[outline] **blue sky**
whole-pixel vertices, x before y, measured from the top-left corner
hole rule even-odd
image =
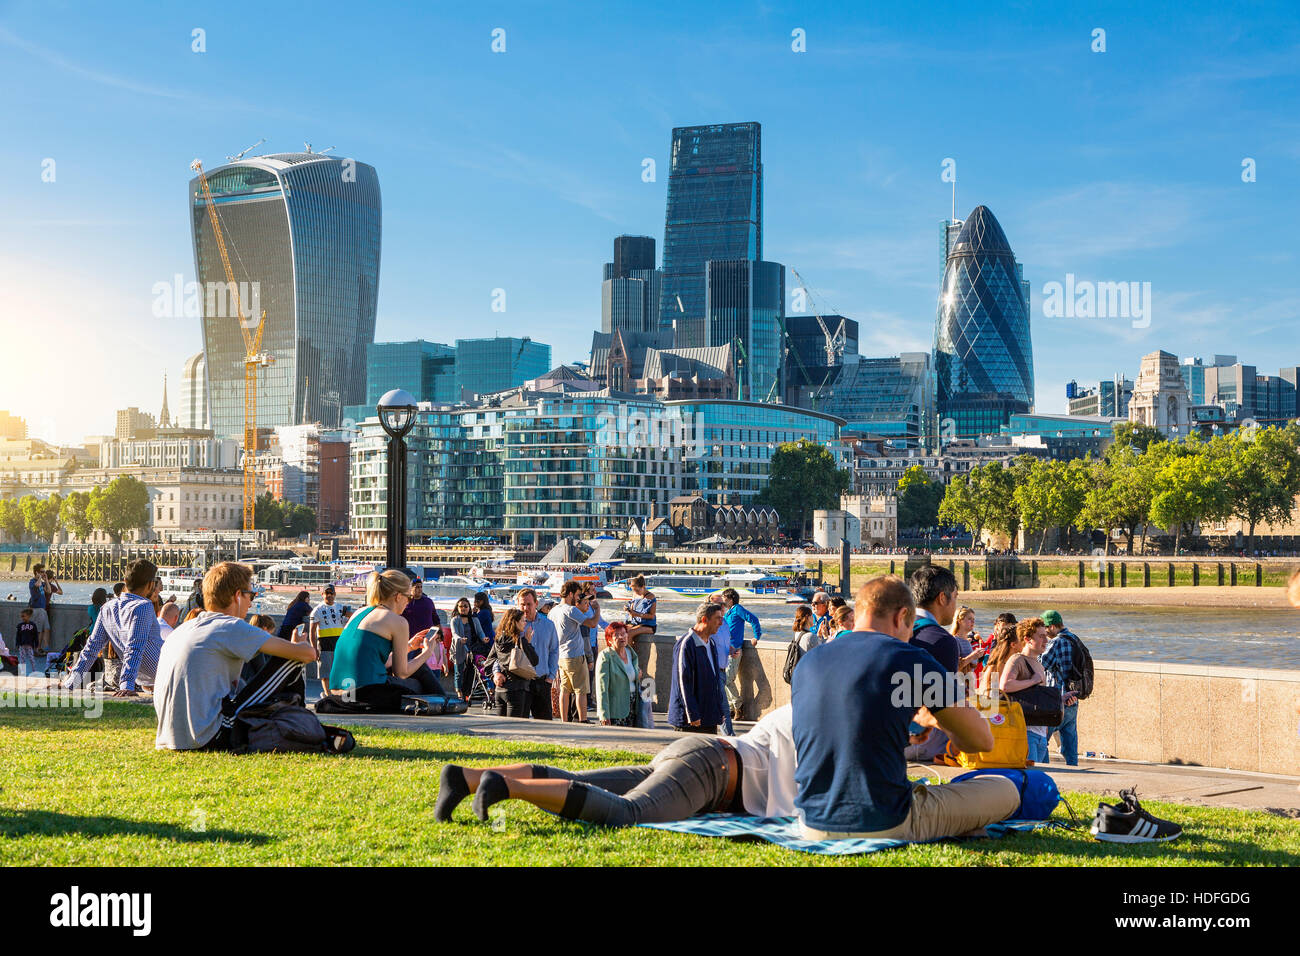
[[[956,160],[959,215],[982,203],[998,216],[1034,288],[1033,334],[1039,409],[1062,410],[1064,382],[1137,371],[1140,355],[1161,347],[1180,355],[1234,353],[1268,373],[1300,361],[1300,11],[1292,4],[1191,3],[1150,11],[1128,5],[942,4],[856,11],[851,5],[662,3],[420,5],[383,3],[183,4],[0,3],[0,327],[13,349],[0,376],[0,406],[27,416],[33,433],[66,441],[111,430],[113,409],[131,404],[157,411],[165,370],[175,392],[182,360],[201,347],[197,320],[152,317],[153,285],[194,271],[184,196],[194,156],[213,166],[264,136],[268,152],[330,147],[377,167],[385,204],[378,339],[524,333],[553,345],[556,362],[584,358],[599,317],[599,272],[620,232],[662,236],[671,127],[732,120],[762,122],[765,171],[764,256],[800,270],[818,308],[859,319],[864,354],[930,348],[940,276],[940,221],[950,213],[951,186],[940,179],[944,158]],[[1078,280],[1151,282],[1152,322],[1044,317],[1042,288],[1072,272]],[[506,289],[506,313],[491,311],[492,289]],[[206,30],[206,53],[191,52],[193,28]],[[506,30],[506,53],[490,51],[495,27]],[[643,158],[656,159],[657,181],[642,182]],[[791,51],[794,29],[806,31],[806,53]],[[1256,161],[1256,182],[1242,182],[1243,159]],[[1096,28],[1105,30],[1105,53],[1091,51]],[[54,159],[55,182],[42,182],[44,160]]]

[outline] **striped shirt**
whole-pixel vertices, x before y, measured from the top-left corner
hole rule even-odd
[[[108,642],[124,661],[120,681],[122,689],[135,692],[137,677],[153,685],[163,642],[152,602],[130,592],[124,592],[119,598],[110,601],[101,608],[92,631],[64,686],[70,688],[81,686],[83,678]]]

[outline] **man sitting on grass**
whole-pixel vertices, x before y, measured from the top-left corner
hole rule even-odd
[[[244,620],[254,599],[251,570],[244,564],[221,562],[207,572],[202,584],[204,612],[177,627],[165,642],[159,659],[154,703],[157,716],[156,748],[178,750],[228,750],[235,717],[246,707],[268,701],[281,692],[303,694],[305,664],[318,658],[311,644],[274,637]],[[260,652],[272,660],[242,687],[237,687],[242,665]]]
[[[82,686],[95,661],[108,644],[124,662],[119,681],[120,688],[113,696],[120,697],[135,697],[139,691],[137,685],[148,686],[154,681],[162,646],[162,641],[157,614],[152,603],[160,588],[156,564],[141,557],[128,566],[123,593],[101,608],[88,639],[63,685],[70,690]]]
[[[909,723],[913,721],[925,728],[943,728],[964,753],[992,749],[993,737],[986,719],[966,702],[959,685],[930,653],[909,643],[917,607],[909,587],[895,576],[881,575],[866,581],[856,594],[854,630],[806,653],[792,679],[792,722],[797,758],[795,803],[805,839],[815,840],[863,837],[922,841],[965,834],[1009,817],[1021,803],[1017,786],[1007,778],[991,775],[932,788],[909,784],[904,750],[909,742]]]

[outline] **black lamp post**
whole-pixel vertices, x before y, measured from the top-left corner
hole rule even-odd
[[[387,504],[386,519],[387,553],[386,564],[388,568],[404,569],[406,565],[406,520],[407,448],[404,437],[414,425],[417,406],[415,398],[404,389],[395,389],[383,394],[377,405],[377,413],[382,426],[389,437],[387,453]]]

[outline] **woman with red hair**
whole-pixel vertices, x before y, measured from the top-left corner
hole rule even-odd
[[[635,651],[628,646],[628,628],[623,622],[608,624],[604,633],[605,648],[599,656],[596,667],[596,710],[600,725],[635,726],[640,696],[640,686],[638,676],[643,677]]]

